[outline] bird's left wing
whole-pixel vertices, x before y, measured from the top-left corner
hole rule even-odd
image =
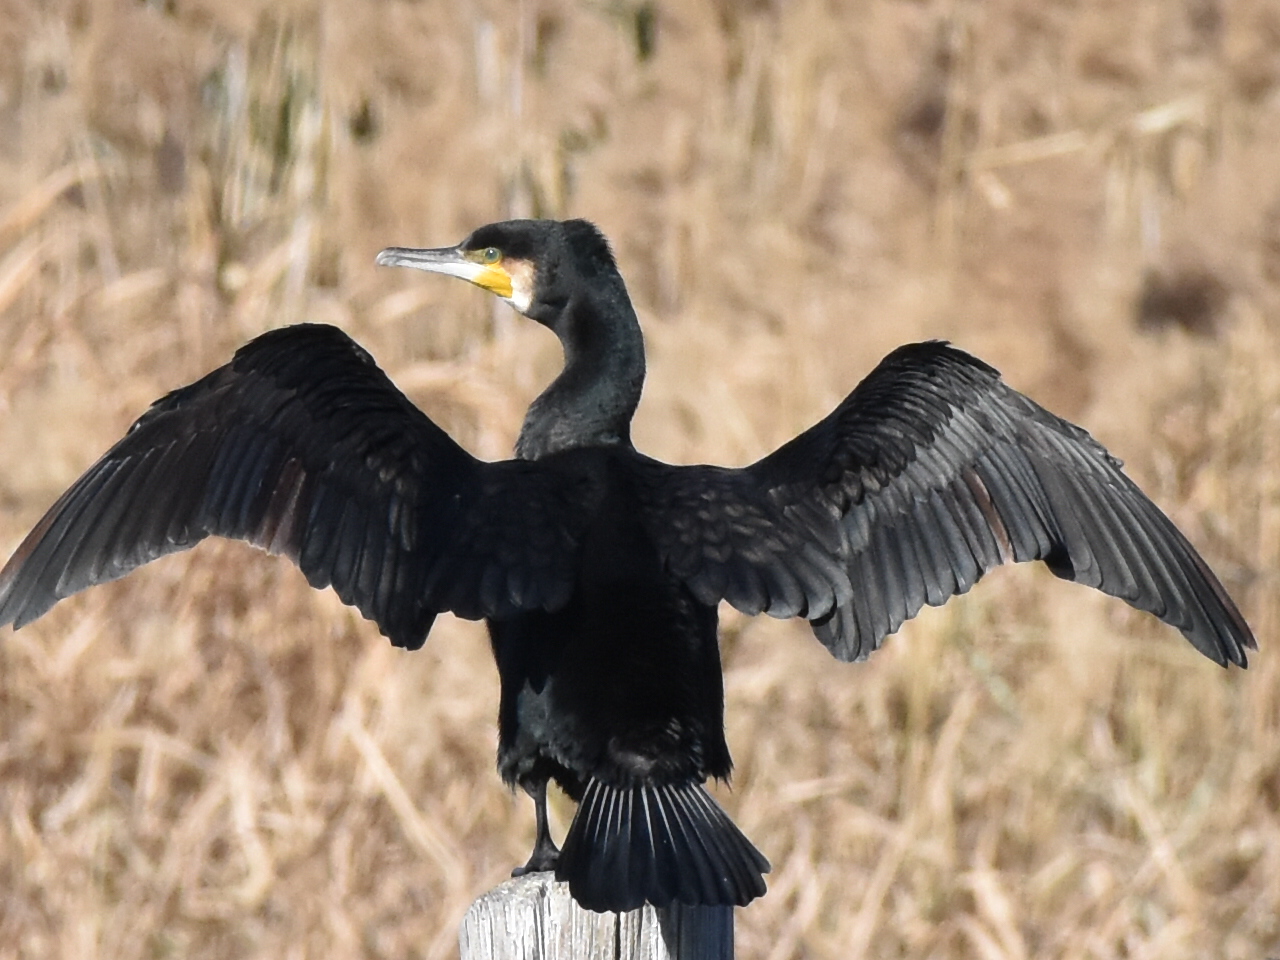
[[[143,563],[193,546],[209,535],[240,539],[292,559],[315,587],[332,586],[344,602],[356,607],[398,646],[420,647],[437,613],[446,610],[471,619],[563,605],[572,590],[577,537],[574,481],[521,461],[481,462],[466,452],[403,395],[355,342],[333,326],[298,325],[269,332],[241,348],[230,363],[161,399],[52,506],[0,573],[0,623],[30,623],[62,598],[95,584],[119,578]]]
[[[828,417],[763,459],[746,468],[672,467],[651,463],[639,472],[648,525],[668,569],[707,604],[724,599],[745,612],[807,617],[821,640],[842,660],[862,659],[922,608],[968,590],[985,572],[1004,562],[1043,560],[1056,575],[1100,589],[1172,624],[1209,658],[1243,665],[1254,636],[1221,584],[1182,534],[1121,470],[1121,466],[1085,431],[1053,415],[1003,383],[994,369],[943,342],[903,346],[888,356]]]

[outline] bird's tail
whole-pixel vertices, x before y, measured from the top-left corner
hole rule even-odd
[[[688,905],[745,905],[766,891],[763,876],[771,866],[698,781],[675,784],[614,787],[593,779],[588,783],[564,843],[556,870],[556,880],[568,881],[573,898],[585,908],[597,911],[630,911],[647,902],[662,908],[677,902]]]

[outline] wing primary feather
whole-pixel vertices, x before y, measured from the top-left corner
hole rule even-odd
[[[202,525],[210,529],[225,529],[232,536],[239,526],[235,519],[240,512],[242,491],[247,480],[245,462],[252,454],[253,433],[247,426],[234,425],[220,444],[210,474],[205,514],[201,519]]]
[[[162,552],[158,547],[154,548],[138,535],[148,513],[156,506],[152,491],[155,485],[155,479],[161,468],[167,448],[146,450],[140,455],[132,476],[122,485],[109,508],[113,515],[99,514],[94,526],[82,543],[79,562],[85,564],[87,580],[92,584],[110,581],[118,578],[133,568],[133,555],[146,554],[157,556]],[[98,541],[96,545],[87,544],[92,538]]]
[[[56,572],[51,588],[52,595],[57,598],[69,596],[90,585],[85,568],[77,563],[77,559],[84,556],[87,536],[93,532],[103,504],[111,504],[134,467],[133,460],[121,460],[102,465],[111,469],[95,473],[92,481],[80,489],[74,512],[66,511],[66,523],[57,523],[47,536],[51,548],[48,554],[48,568]]]
[[[1158,535],[1162,532],[1159,524],[1154,528],[1147,526],[1154,517],[1142,517],[1134,509],[1123,488],[1108,487],[1102,493],[1109,499],[1109,507],[1116,518],[1124,538],[1115,540],[1115,550],[1123,555],[1125,568],[1133,580],[1133,598],[1121,597],[1133,605],[1166,619],[1171,612],[1166,601],[1177,596],[1179,592],[1163,559],[1169,556],[1171,543]]]
[[[75,558],[68,561],[70,565],[83,567],[86,586],[117,579],[141,564],[188,545],[144,535],[145,520],[151,512],[167,510],[166,491],[173,486],[162,476],[168,449],[152,449],[140,455],[128,477],[122,477],[110,503],[100,503],[104,510],[93,517],[92,526]]]
[[[130,513],[130,521],[119,529],[118,539],[121,544],[134,545],[129,554],[148,553],[158,555],[170,552],[182,544],[181,538],[169,538],[168,531],[177,514],[190,518],[204,492],[199,482],[183,483],[174,480],[182,474],[181,467],[195,445],[195,435],[189,435],[155,450],[155,461],[136,487],[135,507]]]
[[[1221,664],[1230,661],[1240,663],[1245,659],[1242,645],[1232,634],[1233,628],[1246,638],[1252,637],[1237,608],[1208,567],[1168,518],[1152,503],[1141,504],[1148,518],[1149,532],[1154,535],[1158,532],[1159,540],[1155,547],[1171,559],[1170,571],[1176,574],[1175,590],[1170,594],[1181,616],[1174,618],[1171,609],[1157,615],[1180,629],[1198,650]]]
[[[73,534],[70,530],[66,548],[57,561],[64,568],[56,589],[63,595],[69,595],[97,582],[116,542],[116,533],[130,504],[130,486],[136,474],[145,467],[145,457],[133,456],[122,460],[107,482],[95,492]]]
[[[63,596],[56,591],[60,573],[54,564],[69,530],[84,510],[94,488],[100,485],[112,465],[105,461],[84,476],[54,504],[19,546],[0,573],[0,622],[12,622],[16,630],[39,617]]]
[[[1098,566],[1098,582],[1093,585],[1107,593],[1131,602],[1138,594],[1138,585],[1116,538],[1128,539],[1128,535],[1106,496],[1100,496],[1085,485],[1085,478],[1070,471],[1064,471],[1065,484],[1071,491],[1073,501],[1070,505],[1079,519],[1090,546],[1090,551]]]
[[[215,439],[207,434],[198,432],[190,436],[189,443],[169,470],[171,478],[164,493],[156,499],[154,529],[148,524],[150,542],[163,541],[174,548],[184,548],[192,545],[213,532],[201,519],[207,515],[206,505],[209,493],[208,478],[217,452]]]

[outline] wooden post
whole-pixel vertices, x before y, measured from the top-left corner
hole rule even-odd
[[[686,960],[733,960],[733,907],[674,907],[660,910],[648,905],[626,914],[596,913],[581,908],[570,897],[567,884],[555,882],[552,873],[535,873],[511,880],[478,898],[464,917],[459,937],[460,960]]]

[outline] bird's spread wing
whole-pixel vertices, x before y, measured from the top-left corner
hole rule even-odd
[[[1057,576],[1097,588],[1171,623],[1211,660],[1243,664],[1253,635],[1221,584],[1182,534],[1121,470],[1121,465],[1083,430],[1056,417],[1000,381],[997,371],[943,342],[908,345],[889,355],[827,418],[759,462],[742,469],[647,466],[642,491],[650,525],[668,567],[706,603],[724,599],[745,612],[809,618],[819,638],[842,660],[862,659],[922,608],[968,590],[985,572],[1004,562],[1042,559]]]
[[[240,539],[295,560],[313,587],[332,585],[343,601],[356,607],[398,646],[420,647],[437,612],[448,610],[469,618],[561,606],[572,591],[575,548],[572,484],[523,462],[484,463],[470,456],[407,399],[359,346],[333,326],[301,325],[272,331],[240,349],[231,363],[159,401],[56,502],[0,573],[0,622],[23,626],[62,598],[89,586],[121,577],[143,563],[191,546],[211,535]]]

